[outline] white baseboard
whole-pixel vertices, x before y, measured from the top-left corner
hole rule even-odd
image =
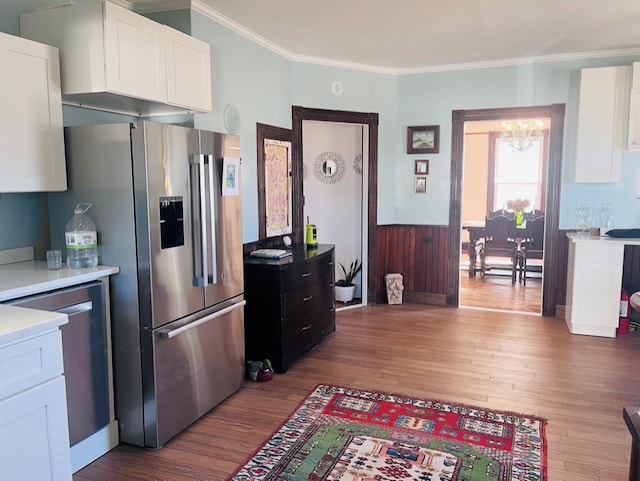
[[[119,444],[118,424],[115,420],[89,437],[77,443],[71,447],[71,460],[72,472],[75,473],[109,451]]]

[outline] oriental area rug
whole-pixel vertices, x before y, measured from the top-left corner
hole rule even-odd
[[[398,480],[409,481],[546,481],[546,457],[545,420],[537,417],[437,401],[411,398],[405,396],[330,385],[319,385],[298,407],[281,428],[257,450],[255,454],[228,479],[235,481],[394,481]]]

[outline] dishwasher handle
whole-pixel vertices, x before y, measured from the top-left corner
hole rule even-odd
[[[176,328],[157,329],[154,333],[159,337],[165,339],[170,339],[199,326],[212,320],[222,316],[232,311],[242,307],[246,304],[246,300],[243,300],[232,305],[192,322]]]
[[[66,314],[70,316],[84,312],[91,311],[93,307],[93,301],[87,301],[82,303],[63,308],[57,309],[56,308],[55,312]]]

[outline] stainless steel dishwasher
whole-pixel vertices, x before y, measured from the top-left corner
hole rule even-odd
[[[109,385],[105,295],[103,282],[88,283],[4,302],[16,306],[64,313],[68,315],[69,323],[62,326],[63,358],[67,400],[70,443],[71,447],[110,423],[109,396]]]

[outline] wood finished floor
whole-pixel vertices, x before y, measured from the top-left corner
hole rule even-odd
[[[74,481],[97,480],[122,481],[163,481],[224,480],[258,448],[318,383],[330,383],[400,393],[423,398],[437,399],[535,415],[548,418],[548,481],[622,481],[627,479],[631,440],[622,417],[623,406],[640,406],[640,331],[614,339],[570,335],[563,320],[523,314],[402,304],[393,306],[383,305],[341,311],[337,315],[337,330],[318,347],[293,364],[289,372],[266,383],[248,382],[235,394],[158,450],[148,450],[122,444],[74,475]]]
[[[461,255],[461,264],[464,268],[460,271],[460,306],[523,312],[527,313],[540,314],[542,310],[542,279],[540,273],[533,273],[528,277],[525,285],[517,281],[512,285],[511,280],[511,274],[508,268],[502,269],[495,269],[487,274],[483,282],[479,273],[474,277],[470,278],[468,274],[468,256],[465,251]],[[495,259],[495,265],[505,264],[505,259]]]
[[[515,311],[536,314],[541,314],[542,278],[528,278],[525,286],[517,282],[512,285],[510,276],[486,276],[484,281],[478,276],[469,279],[467,272],[463,272],[460,281],[460,306]]]

